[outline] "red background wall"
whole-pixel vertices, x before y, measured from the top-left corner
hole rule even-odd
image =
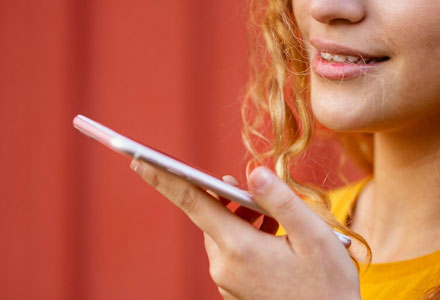
[[[232,174],[243,180],[245,163],[240,138],[240,99],[247,76],[247,7],[243,0],[208,1],[204,0],[128,1],[105,0],[0,0],[0,299],[219,299],[215,285],[210,281],[201,233],[179,211],[140,180],[129,168],[129,160],[82,136],[71,125],[72,118],[79,113],[89,116],[126,134],[218,175]],[[337,154],[336,146],[325,143],[314,147],[316,153],[314,162],[304,167],[303,177],[319,182],[323,181]],[[326,185],[333,186],[341,183],[331,175]],[[352,170],[349,174],[353,178],[360,175]]]

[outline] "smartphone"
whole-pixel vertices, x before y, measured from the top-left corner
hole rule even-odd
[[[151,147],[142,144],[120,134],[97,122],[82,115],[77,115],[73,121],[73,126],[87,136],[103,144],[117,152],[139,160],[147,162],[161,169],[180,177],[201,188],[208,189],[225,198],[253,210],[265,215],[270,216],[270,214],[262,208],[257,205],[252,199],[252,195],[248,192],[238,188],[186,164],[181,161]],[[348,248],[351,244],[351,239],[347,236],[339,232],[334,231],[341,242]]]

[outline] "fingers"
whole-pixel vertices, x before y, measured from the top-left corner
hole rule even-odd
[[[235,215],[252,224],[256,222],[256,221],[262,214],[255,211],[242,206],[239,206],[234,212]],[[271,234],[275,234],[279,228],[279,224],[276,220],[272,218],[267,216],[263,216],[263,220],[259,228],[262,231]],[[234,177],[230,175],[226,175],[222,177],[225,182],[235,186],[239,185]]]
[[[238,182],[237,181],[233,176],[229,175],[226,175],[222,177],[223,181],[229,184],[234,186],[238,186]],[[222,197],[220,197],[220,200],[224,206],[227,206],[231,201]]]
[[[254,234],[252,227],[248,225],[245,221],[235,216],[217,200],[205,192],[181,178],[140,161],[133,160],[131,166],[145,181],[151,185],[174,204],[183,210],[188,216],[200,229],[206,233],[220,246],[226,243],[231,244],[235,241],[224,240],[232,238],[227,232],[235,231],[237,237]]]
[[[231,292],[221,287],[218,287],[218,290],[220,294],[224,300],[237,300],[241,299],[239,297],[235,295]]]
[[[205,233],[204,234],[204,243],[207,255],[210,263],[215,259],[218,254],[218,247],[217,245],[211,237]]]
[[[264,167],[258,167],[253,171],[249,177],[249,186],[255,200],[259,205],[270,213],[272,217],[282,224],[287,233],[294,242],[294,246],[303,247],[316,246],[316,243],[328,239],[329,232],[332,232],[330,228],[321,218],[311,211],[307,205],[285,183],[268,169]]]
[[[226,175],[222,177],[223,181],[229,184],[234,186],[238,186],[238,182],[237,181],[233,176],[229,175]]]
[[[228,200],[218,195],[214,192],[208,189],[204,191],[209,194],[211,196],[219,201],[224,205],[222,206],[227,206],[230,202],[230,200]]]
[[[252,210],[242,206],[238,206],[234,212],[235,215],[248,222],[252,224],[261,216],[261,213],[256,212]],[[230,175],[226,175],[222,177],[223,181],[234,186],[237,186],[238,184],[237,180],[232,176]]]

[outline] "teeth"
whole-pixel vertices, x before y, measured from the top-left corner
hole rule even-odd
[[[362,61],[363,62],[360,58],[352,56],[338,55],[335,54],[335,55],[328,53],[324,52],[321,52],[321,56],[324,60],[337,62],[342,63],[346,62],[351,63],[358,63]],[[368,63],[368,61],[365,62]]]
[[[347,56],[347,61],[351,63],[355,63],[359,61],[359,58],[352,56]]]
[[[347,56],[337,55],[333,55],[333,60],[337,62],[341,62],[341,63],[346,61],[347,60]]]
[[[321,57],[326,60],[330,60],[328,61],[332,60],[333,56],[333,55],[328,53],[322,52],[321,53]]]

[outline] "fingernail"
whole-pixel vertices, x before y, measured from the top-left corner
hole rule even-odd
[[[237,180],[232,176],[230,175],[226,175],[222,177],[223,181],[227,183],[232,185],[237,186],[238,184]]]
[[[131,169],[140,175],[142,174],[142,166],[138,161],[134,160],[133,159],[130,165]]]
[[[250,177],[250,183],[254,189],[258,191],[262,191],[272,180],[273,177],[270,171],[265,167],[260,167],[253,171]]]

